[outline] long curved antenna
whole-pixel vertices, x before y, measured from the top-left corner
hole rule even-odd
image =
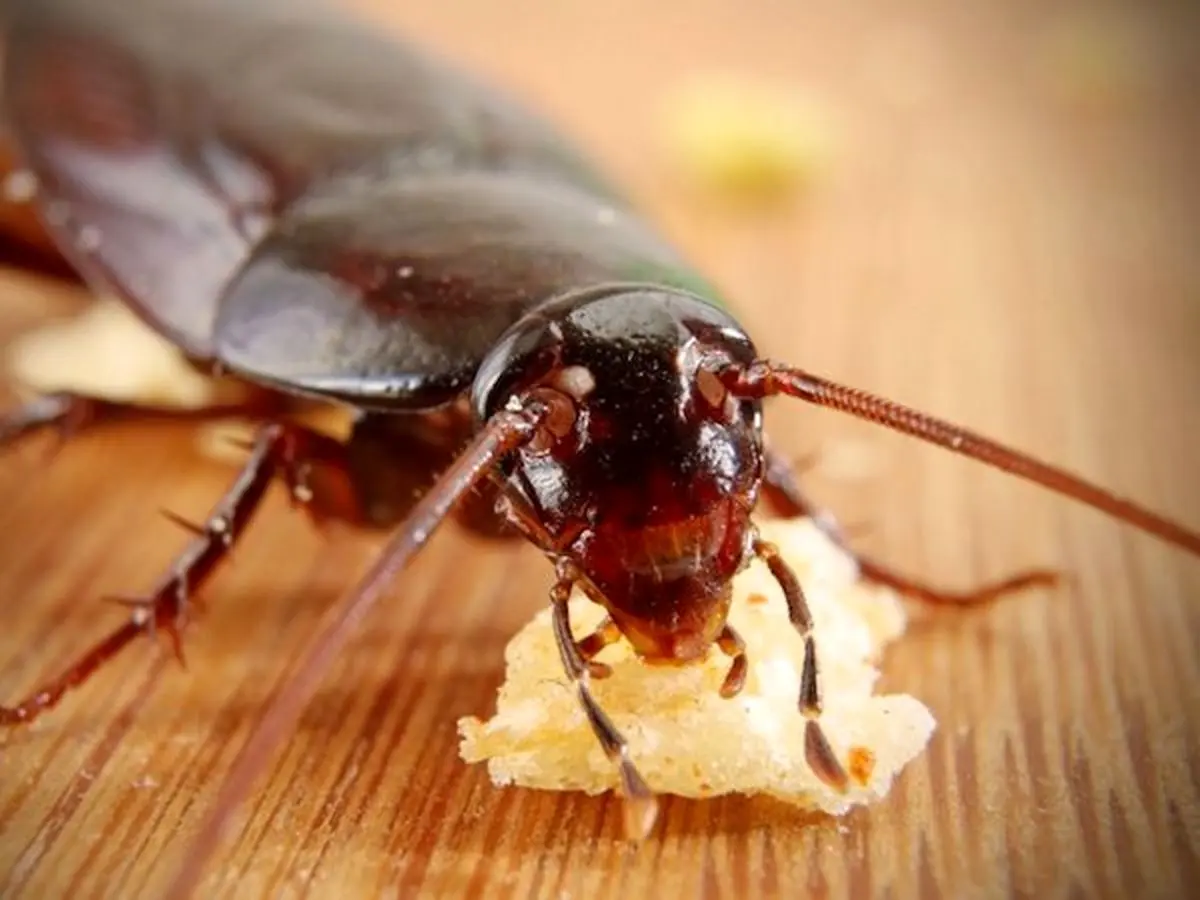
[[[732,394],[745,397],[761,397],[780,394],[796,397],[816,405],[836,409],[937,445],[1039,484],[1102,511],[1196,555],[1200,555],[1200,534],[1069,473],[957,426],[881,397],[836,383],[801,370],[766,360],[759,360],[745,366],[723,366],[717,374]]]
[[[393,580],[423,546],[459,500],[507,455],[529,441],[546,415],[546,406],[537,399],[518,409],[498,412],[409,514],[356,588],[332,609],[325,623],[290,679],[266,709],[228,773],[210,813],[188,849],[187,856],[164,896],[181,900],[191,895],[211,854],[217,849],[229,822],[287,732],[302,711],[335,658]]]

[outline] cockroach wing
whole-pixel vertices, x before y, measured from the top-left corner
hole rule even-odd
[[[150,323],[197,357],[210,357],[214,313],[223,286],[276,215],[315,183],[351,170],[381,179],[400,173],[473,169],[520,169],[578,184],[620,202],[547,125],[504,97],[331,3],[304,0],[2,0],[6,48],[4,100],[10,133],[24,162],[39,179],[42,217],[66,256],[96,287],[120,294]]]
[[[247,253],[249,219],[237,214],[269,193],[262,174],[214,141],[192,140],[171,121],[187,107],[180,92],[171,96],[138,56],[105,39],[99,28],[60,26],[53,13],[64,4],[48,0],[44,14],[31,3],[17,3],[6,39],[4,98],[9,128],[22,160],[38,179],[38,203],[44,224],[64,255],[96,289],[124,297],[145,320],[196,357],[208,356],[216,299],[226,279]]]
[[[461,172],[376,182],[348,179],[327,192],[301,200],[281,218],[231,284],[217,314],[215,350],[223,364],[246,377],[363,406],[393,409],[428,409],[449,401],[467,388],[484,355],[509,325],[535,306],[566,291],[607,282],[651,282],[682,287],[710,297],[715,295],[662,240],[641,225],[636,217],[569,185],[515,172]]]

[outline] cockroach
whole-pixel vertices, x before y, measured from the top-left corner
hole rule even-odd
[[[655,820],[656,798],[588,684],[605,673],[590,657],[622,637],[645,659],[686,665],[717,645],[732,660],[722,693],[737,694],[747,667],[744,644],[726,620],[734,574],[761,559],[779,583],[805,650],[798,711],[806,720],[805,756],[817,777],[844,789],[848,774],[823,733],[817,649],[802,586],[772,545],[758,537],[750,518],[761,497],[782,514],[810,516],[843,548],[835,519],[811,504],[764,436],[762,401],[779,394],[849,413],[1016,474],[1200,555],[1197,533],[1066,472],[924,413],[761,356],[718,292],[554,129],[510,98],[412,46],[317,0],[20,0],[8,4],[3,102],[15,148],[39,184],[36,208],[61,251],[91,287],[116,294],[198,366],[245,380],[275,394],[341,405],[356,413],[350,437],[340,442],[277,416],[264,416],[243,470],[166,574],[117,629],[30,697],[0,711],[4,725],[21,726],[50,709],[123,648],[153,628],[178,641],[190,600],[242,535],[274,478],[314,515],[395,532],[372,567],[339,604],[235,763],[174,887],[192,886],[233,812],[358,624],[447,517],[481,507],[541,550],[554,565],[553,627],[562,662],[597,738],[617,770],[631,835],[646,837]],[[140,411],[76,394],[38,398],[0,420],[5,442],[44,429],[69,429]],[[862,576],[931,603],[972,604],[1055,579],[1055,572],[1033,571],[961,595],[939,591],[857,555]],[[575,638],[566,601],[576,586],[609,614],[594,635]],[[441,472],[431,488],[412,501],[412,470]]]

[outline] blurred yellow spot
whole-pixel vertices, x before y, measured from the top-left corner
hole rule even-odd
[[[727,202],[760,204],[791,199],[817,179],[832,155],[832,129],[826,113],[811,99],[749,79],[709,76],[683,86],[667,100],[664,122],[665,143],[672,168],[690,185],[710,197]]]

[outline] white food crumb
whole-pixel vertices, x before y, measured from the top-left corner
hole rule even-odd
[[[50,324],[21,336],[8,347],[5,361],[8,373],[19,386],[33,392],[72,391],[103,399],[184,408],[201,408],[221,401],[239,390],[235,385],[208,377],[190,366],[176,347],[144,324],[121,301],[108,297],[96,300],[79,315],[67,321]]]
[[[591,681],[595,697],[629,741],[631,758],[654,791],[692,797],[709,797],[727,793],[762,794],[836,814],[885,796],[896,774],[925,748],[936,726],[928,708],[908,695],[873,695],[878,673],[872,662],[882,646],[903,633],[906,615],[893,592],[860,581],[852,560],[824,537],[809,519],[761,522],[761,536],[775,544],[800,577],[812,611],[821,659],[825,713],[821,720],[835,752],[845,762],[853,747],[868,751],[874,762],[862,780],[842,796],[819,781],[804,762],[804,720],[797,707],[804,642],[789,622],[782,594],[762,563],[755,563],[736,579],[730,621],[745,640],[750,662],[745,690],[728,700],[717,693],[730,661],[715,647],[704,660],[686,667],[648,666],[635,657],[625,640],[607,648],[597,658],[613,667],[612,677]],[[459,721],[462,757],[469,762],[486,762],[492,782],[548,790],[607,791],[617,788],[617,771],[601,751],[562,670],[553,638],[549,608],[537,615],[506,647],[506,677],[498,695],[496,714],[489,721],[467,716]],[[605,612],[578,593],[571,600],[572,628],[579,638],[601,622]]]

